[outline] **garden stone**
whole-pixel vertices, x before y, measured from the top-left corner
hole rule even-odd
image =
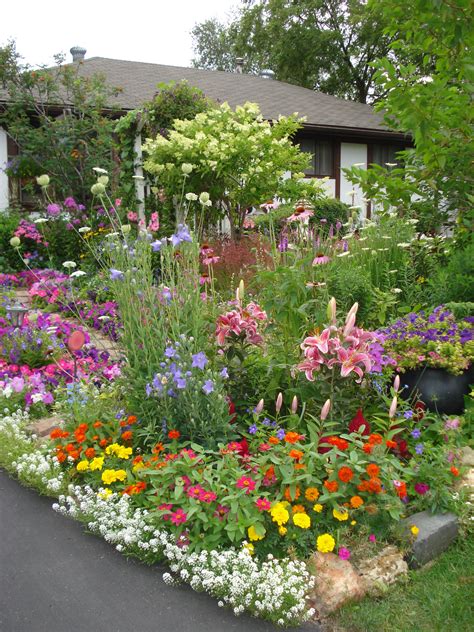
[[[320,615],[326,615],[334,611],[347,602],[363,598],[365,593],[364,582],[349,561],[341,559],[333,553],[324,553],[316,552],[310,560],[309,567],[314,573],[315,578],[314,585],[309,597],[310,606],[315,608]]]
[[[417,537],[413,544],[411,552],[408,556],[408,561],[410,568],[417,568],[424,565],[429,561],[439,556],[442,552],[448,548],[458,535],[458,525],[456,516],[452,513],[440,514],[432,514],[427,511],[423,511],[412,515],[401,522],[409,533],[411,526],[416,525],[419,530]]]
[[[464,466],[474,467],[474,449],[468,446],[464,446],[460,451],[460,463]]]
[[[357,563],[357,569],[360,574],[368,592],[377,592],[394,583],[400,576],[408,574],[408,565],[404,559],[402,553],[394,546],[387,546],[375,557],[365,559]]]
[[[29,424],[28,429],[39,437],[43,438],[47,437],[54,428],[58,427],[62,427],[63,423],[62,419],[57,416],[52,416],[50,417],[36,420]]]

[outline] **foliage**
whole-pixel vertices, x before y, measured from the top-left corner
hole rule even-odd
[[[248,103],[233,110],[225,103],[218,108],[199,114],[191,121],[175,121],[168,138],[158,135],[156,139],[147,141],[145,145],[146,154],[145,169],[157,178],[157,183],[164,188],[167,197],[179,196],[181,192],[192,195],[200,191],[208,192],[214,213],[214,218],[226,215],[230,222],[233,237],[241,231],[248,209],[278,192],[282,176],[288,170],[297,175],[304,169],[307,159],[289,139],[299,126],[296,116],[284,117],[271,123],[263,120],[258,105]],[[204,218],[194,218],[197,225],[211,216],[207,211]],[[183,183],[183,168],[188,176]]]
[[[267,68],[274,71],[277,79],[330,94],[366,103],[380,97],[381,92],[375,84],[373,62],[388,53],[391,37],[383,32],[386,18],[377,7],[358,0],[339,2],[335,0],[306,0],[296,3],[285,0],[269,0],[256,2],[244,2],[238,13],[227,25],[211,19],[196,25],[192,32],[195,56],[194,65],[200,68],[235,71],[237,57],[244,58],[244,69],[248,72],[257,72]]]
[[[331,224],[344,223],[348,221],[349,206],[336,199],[323,197],[315,199],[308,198],[304,191],[302,196],[311,206],[314,212],[313,216],[310,219],[310,225],[318,225],[325,224],[328,229]],[[266,214],[258,215],[252,218],[255,223],[259,228],[268,230],[271,223],[275,225],[281,225],[294,213],[294,205],[289,203],[279,205],[276,209],[269,209]]]
[[[10,240],[19,223],[20,218],[15,212],[2,212],[0,224],[0,268],[3,273],[9,272],[17,269],[21,263],[16,252],[10,245]]]
[[[473,73],[471,54],[474,33],[472,5],[466,0],[445,3],[437,0],[385,0],[368,4],[379,9],[387,22],[385,34],[394,39],[390,47],[390,53],[377,62],[375,78],[378,86],[387,93],[378,106],[385,114],[385,119],[392,129],[402,130],[413,138],[414,147],[398,154],[404,164],[403,168],[373,168],[364,171],[355,167],[347,172],[352,182],[360,184],[366,196],[387,208],[392,206],[404,212],[419,217],[423,229],[433,231],[457,217],[456,224],[459,238],[468,238],[472,225],[472,109],[471,104]],[[419,64],[398,62],[391,57],[400,54],[420,58]]]
[[[474,302],[474,242],[472,239],[462,248],[453,248],[449,254],[445,265],[439,266],[428,280],[426,289],[431,305],[435,305],[440,303],[449,301],[465,303]]]
[[[28,187],[35,194],[40,193],[33,177],[49,172],[52,179],[57,197],[72,195],[83,202],[91,200],[90,187],[94,180],[92,168],[99,165],[112,169],[113,128],[114,124],[110,115],[110,100],[116,91],[108,88],[102,76],[82,77],[80,64],[61,65],[63,58],[57,57],[57,67],[33,70],[28,66],[22,65],[14,43],[8,43],[1,51],[0,80],[9,98],[0,115],[0,124],[6,126],[9,134],[18,145],[20,158],[8,166],[9,175],[33,178]]]

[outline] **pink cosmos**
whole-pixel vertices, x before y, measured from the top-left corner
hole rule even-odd
[[[171,522],[176,525],[179,525],[184,523],[187,519],[187,514],[180,508],[171,514]]]
[[[340,559],[345,560],[349,560],[351,556],[351,554],[350,550],[344,547],[340,547],[338,551],[338,555]]]
[[[271,508],[271,504],[267,499],[263,498],[258,498],[255,504],[256,504],[257,508],[260,512],[267,511]]]
[[[256,484],[254,480],[249,477],[245,476],[242,476],[236,483],[237,488],[246,490],[246,494],[248,494],[255,489]]]

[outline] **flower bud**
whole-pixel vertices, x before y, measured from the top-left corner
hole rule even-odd
[[[124,235],[130,233],[131,229],[131,228],[130,224],[124,224],[123,226],[122,224],[121,230]]]
[[[283,397],[281,392],[280,392],[277,397],[275,407],[276,408],[276,412],[279,413],[281,409],[283,401]]]
[[[346,325],[348,321],[352,314],[354,314],[354,316],[356,316],[358,309],[358,304],[356,301],[350,309],[347,315],[346,320]]]
[[[394,380],[393,386],[394,390],[397,393],[399,391],[400,383],[400,377],[401,376],[397,375]]]
[[[205,192],[202,192],[199,197],[199,200],[201,204],[205,205],[210,201],[210,197],[209,193]]]
[[[328,398],[321,409],[320,418],[323,422],[327,417],[331,407],[331,400]]]
[[[100,195],[104,193],[105,193],[105,187],[102,183],[98,182],[91,186],[91,193],[94,195]]]
[[[46,174],[45,174],[38,176],[36,179],[38,185],[42,187],[46,187],[49,185],[50,181],[50,179],[48,175]]]
[[[191,164],[187,163],[183,163],[181,166],[181,170],[183,174],[188,175],[192,172],[193,168],[193,167]]]
[[[328,303],[327,312],[327,317],[330,322],[335,323],[336,319],[336,300],[333,296]]]
[[[390,406],[389,413],[389,418],[393,418],[395,415],[397,407],[397,398],[398,397],[394,396]]]
[[[244,298],[245,286],[243,279],[241,279],[239,283],[239,287],[238,290],[240,299],[242,302]]]
[[[292,414],[296,414],[298,407],[298,399],[296,395],[295,395],[292,401],[291,408],[291,412]]]
[[[264,405],[264,399],[261,399],[258,403],[255,409],[255,413],[258,414],[259,414],[262,412]]]
[[[107,186],[107,185],[109,181],[109,177],[106,175],[102,175],[98,177],[97,180],[98,183],[103,185],[104,187]]]
[[[19,246],[21,242],[19,238],[15,236],[10,239],[10,245],[15,248],[19,247]]]
[[[349,335],[352,330],[354,326],[356,317],[354,313],[352,314],[350,314],[350,315],[346,321],[346,324],[343,332],[343,336],[346,337]]]

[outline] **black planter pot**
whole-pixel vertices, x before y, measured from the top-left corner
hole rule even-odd
[[[401,388],[406,385],[407,389],[401,389],[401,394],[407,399],[413,396],[424,402],[430,411],[446,414],[461,414],[464,409],[464,396],[469,393],[469,385],[474,383],[474,371],[472,366],[461,375],[452,375],[443,369],[423,367],[419,369],[407,371],[400,375]]]

